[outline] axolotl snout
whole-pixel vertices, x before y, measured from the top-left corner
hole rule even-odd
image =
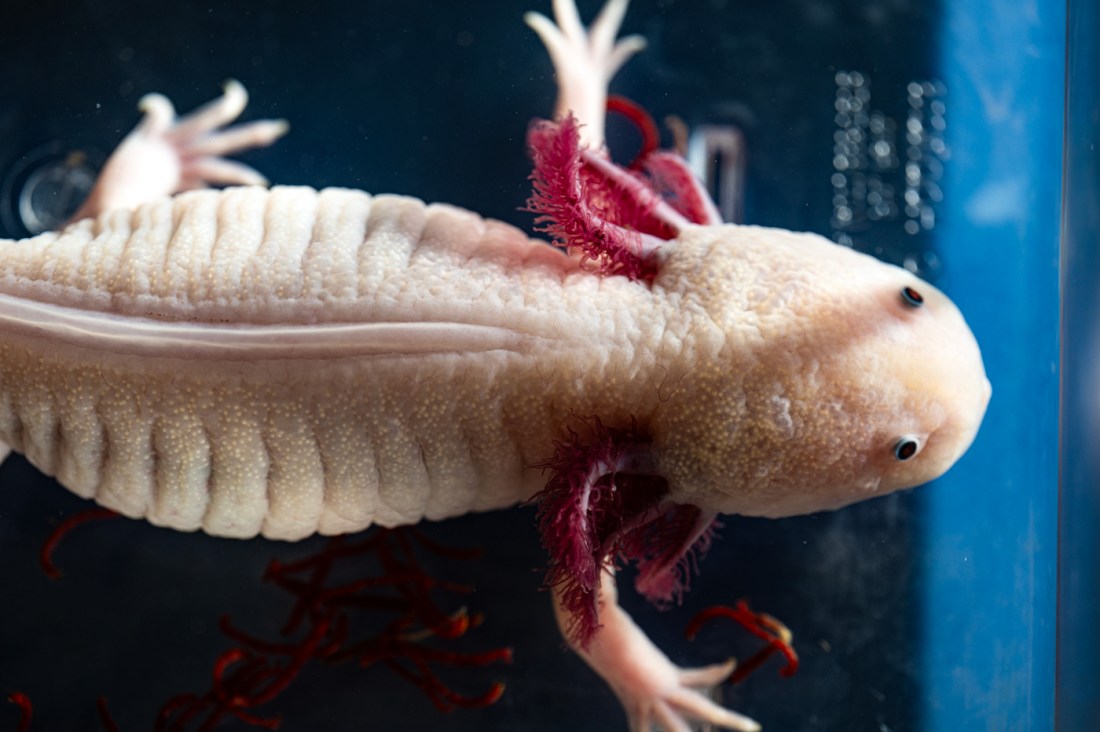
[[[184,530],[290,539],[438,519],[536,500],[558,620],[569,641],[620,697],[636,729],[685,730],[687,717],[742,731],[759,727],[697,691],[725,679],[732,664],[681,670],[656,649],[617,604],[613,569],[622,559],[638,563],[637,590],[659,603],[676,599],[684,588],[684,557],[707,543],[718,513],[779,517],[830,509],[932,480],[950,467],[973,441],[991,394],[977,343],[948,297],[907,272],[809,234],[722,224],[713,204],[676,155],[651,151],[630,172],[607,159],[602,137],[607,82],[642,41],[614,38],[627,2],[611,0],[588,32],[570,0],[555,0],[556,25],[538,14],[527,18],[549,48],[560,86],[559,119],[531,127],[537,222],[563,246],[556,250],[512,227],[453,207],[349,190],[259,187],[259,174],[220,156],[277,139],[286,125],[264,121],[222,131],[245,107],[244,88],[231,83],[224,97],[180,120],[162,96],[145,101],[146,118],[112,156],[77,221],[60,231],[0,247],[0,439],[72,490],[129,515]],[[213,183],[249,187],[181,192]]]
[[[656,463],[675,500],[720,513],[778,517],[830,509],[930,481],[945,472],[969,447],[980,425],[991,392],[976,341],[957,308],[942,292],[901,269],[811,235],[756,227],[722,226],[687,229],[673,242],[653,287],[676,305],[667,321],[685,346],[662,389],[670,394],[650,426]]]

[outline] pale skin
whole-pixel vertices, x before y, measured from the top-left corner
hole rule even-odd
[[[675,240],[642,240],[637,255],[660,260],[652,283],[599,274],[514,228],[449,207],[350,191],[246,188],[163,196],[212,184],[256,184],[263,177],[223,156],[275,140],[286,123],[265,121],[223,130],[244,108],[244,90],[231,82],[224,97],[178,121],[164,97],[146,98],[146,118],[113,155],[73,226],[7,247],[0,265],[0,437],[69,488],[124,513],[180,529],[292,539],[510,506],[535,494],[546,478],[531,466],[547,459],[577,414],[646,435],[625,448],[623,465],[593,463],[592,481],[617,470],[659,476],[669,486],[660,506],[692,506],[705,519],[724,512],[777,517],[833,508],[925,482],[948,469],[974,439],[990,394],[976,342],[950,299],[907,273],[813,236],[779,230],[677,222]],[[759,729],[755,722],[716,705],[701,692],[726,677],[732,664],[682,670],[670,662],[618,606],[610,564],[595,586],[601,628],[579,652],[622,700],[633,730],[686,730],[692,718],[737,731]],[[639,38],[615,39],[627,2],[612,0],[587,32],[570,0],[555,0],[556,25],[537,14],[526,19],[549,47],[561,87],[557,110],[578,116],[591,165],[613,179],[618,173],[602,157],[604,106],[610,77],[643,44]],[[558,595],[554,609],[563,628],[570,624]],[[919,290],[918,305],[898,294]]]

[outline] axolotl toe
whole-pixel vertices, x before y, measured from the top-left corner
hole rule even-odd
[[[168,194],[213,183],[253,184],[261,175],[219,156],[273,141],[287,130],[282,122],[263,122],[221,131],[245,106],[244,88],[231,83],[224,98],[180,120],[162,96],[146,100],[147,118],[115,152],[78,220],[61,231],[0,245],[0,440],[75,492],[126,514],[169,527],[235,537],[297,538],[413,523],[537,500],[558,618],[566,637],[621,698],[635,729],[679,729],[692,717],[730,729],[757,730],[757,724],[717,705],[693,688],[718,682],[729,668],[679,669],[654,647],[616,603],[613,570],[621,560],[639,563],[638,591],[661,603],[680,597],[684,557],[707,543],[715,516],[724,513],[777,517],[831,509],[926,482],[945,472],[974,440],[991,393],[977,344],[959,312],[944,294],[909,273],[810,234],[726,224],[678,156],[653,151],[630,172],[609,161],[601,138],[607,82],[642,40],[614,39],[627,2],[611,0],[587,33],[570,0],[555,0],[557,24],[534,14],[527,19],[548,45],[560,81],[562,118],[533,125],[529,139],[536,165],[531,208],[560,249],[464,210],[410,198],[336,189],[242,187]]]

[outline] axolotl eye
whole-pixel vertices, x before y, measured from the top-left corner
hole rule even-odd
[[[905,304],[913,308],[920,308],[924,303],[924,299],[920,292],[912,287],[906,286],[900,291],[901,298]]]
[[[898,439],[893,448],[894,455],[898,461],[906,461],[914,457],[920,452],[921,446],[919,439],[914,436],[906,435]]]

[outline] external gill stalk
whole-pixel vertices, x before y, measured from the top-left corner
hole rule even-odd
[[[533,194],[528,201],[528,210],[538,214],[535,222],[538,230],[548,233],[564,248],[579,250],[585,259],[597,261],[601,274],[622,274],[632,279],[651,278],[656,272],[656,253],[664,242],[675,237],[678,227],[654,217],[647,221],[643,214],[661,200],[656,195],[644,196],[647,192],[626,172],[609,163],[601,168],[592,166],[593,155],[581,148],[577,121],[571,115],[558,122],[536,121],[529,129],[528,142],[535,167],[532,174]]]
[[[552,473],[545,489],[536,496],[543,544],[553,559],[546,581],[559,595],[562,606],[570,615],[569,640],[585,648],[600,628],[599,587],[601,573],[619,558],[636,564],[638,570],[635,584],[637,591],[659,607],[679,602],[698,560],[708,549],[714,528],[714,514],[706,514],[694,506],[676,504],[666,499],[668,487],[665,480],[646,471],[649,445],[636,429],[606,428],[597,418],[583,421],[589,433],[587,443],[571,428],[567,440],[557,443],[555,457],[538,466]]]
[[[624,117],[635,126],[642,138],[641,150],[629,167],[631,171],[645,173],[653,187],[682,218],[701,225],[719,225],[723,223],[720,212],[702,182],[694,175],[685,159],[678,153],[668,150],[658,150],[659,134],[657,126],[651,115],[641,106],[622,96],[613,95],[608,98],[607,109]]]
[[[531,178],[534,190],[526,209],[537,214],[536,228],[551,235],[561,247],[580,251],[585,259],[598,262],[601,275],[621,274],[633,279],[650,279],[655,275],[662,252],[688,225],[722,223],[715,206],[684,160],[674,153],[652,150],[650,142],[628,171],[601,153],[582,146],[579,122],[570,114],[557,123],[538,120],[529,128],[528,143],[535,166]],[[653,137],[655,127],[644,110],[617,97],[613,108],[631,111],[626,116],[637,124],[648,140]]]

